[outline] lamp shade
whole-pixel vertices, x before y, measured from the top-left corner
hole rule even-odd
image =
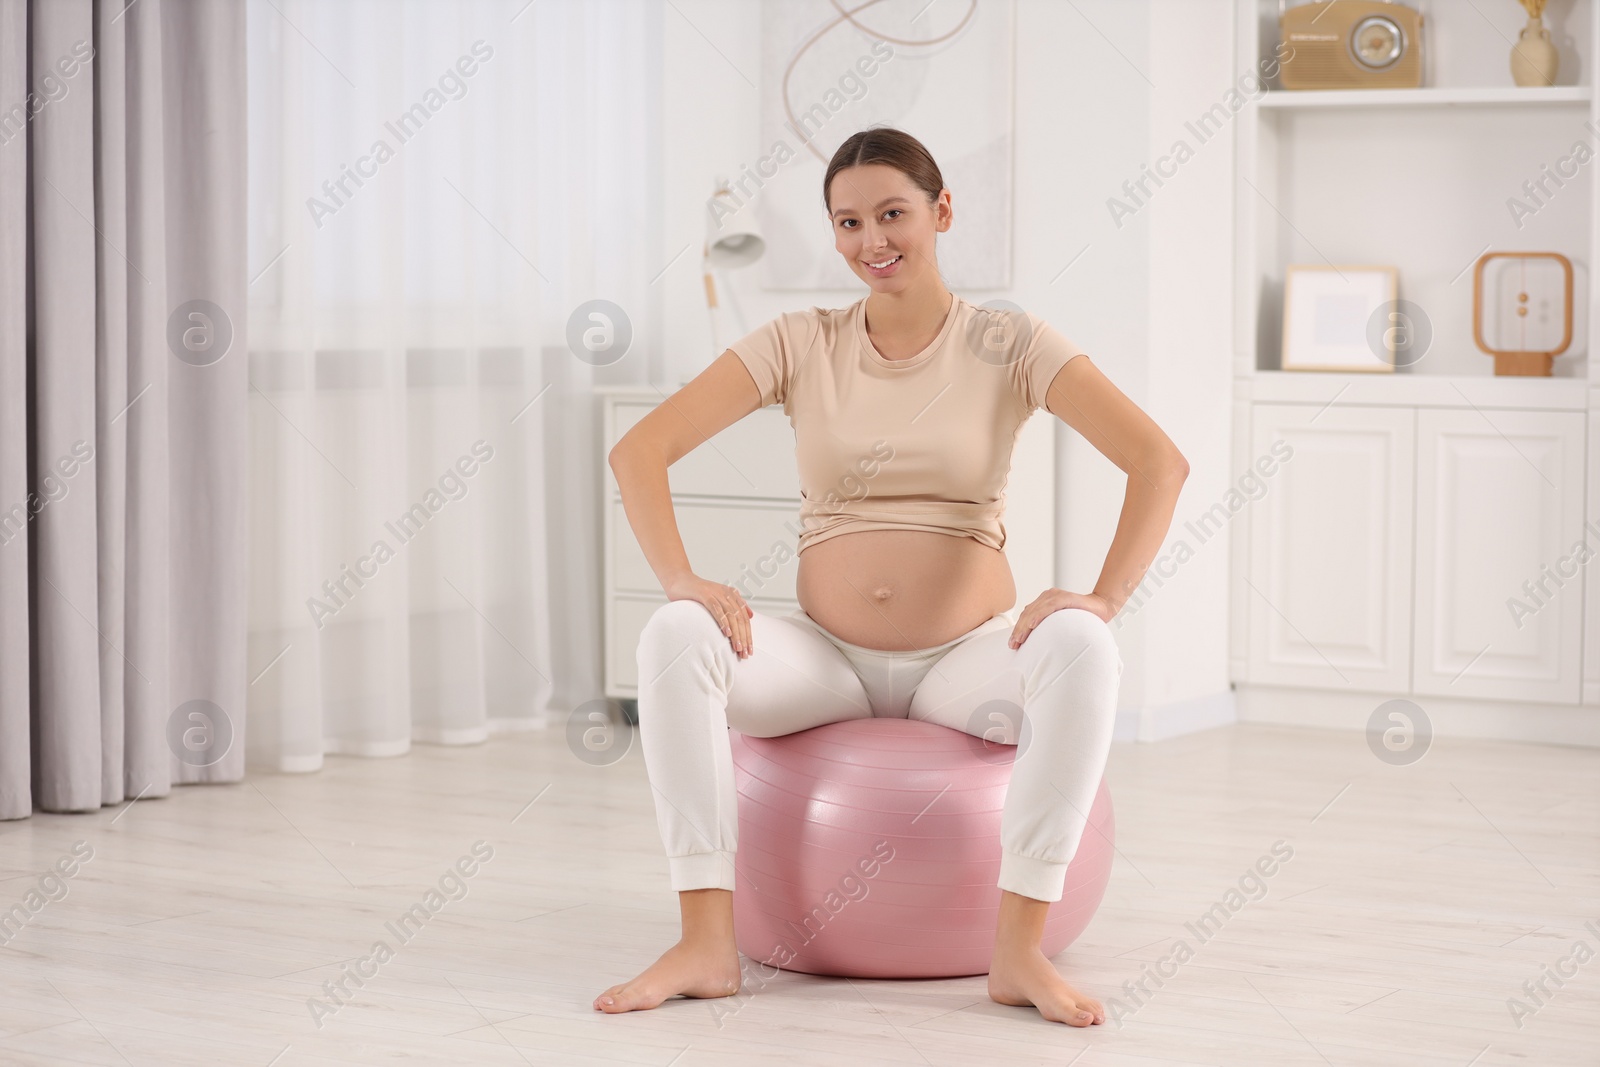
[[[765,244],[752,210],[748,210],[748,204],[740,205],[725,182],[719,182],[716,191],[708,201],[706,219],[706,259],[713,269],[735,269],[751,265],[764,254]]]

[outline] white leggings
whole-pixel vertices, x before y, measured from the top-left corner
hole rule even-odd
[[[799,609],[781,617],[756,611],[750,620],[753,653],[741,660],[707,608],[695,600],[677,600],[657,608],[642,631],[637,654],[639,732],[674,891],[735,887],[737,800],[728,728],[759,737],[778,736],[848,719],[889,716],[924,720],[1002,743],[1024,742],[1011,772],[1002,818],[999,888],[1042,901],[1059,900],[1108,756],[1123,663],[1108,624],[1087,609],[1061,609],[1043,618],[1017,650],[1007,645],[1019,608],[995,616],[951,642],[915,651],[877,651],[841,641]]]

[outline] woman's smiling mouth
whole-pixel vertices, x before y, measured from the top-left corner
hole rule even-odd
[[[886,276],[894,272],[900,262],[903,258],[903,254],[897,254],[887,259],[876,262],[865,262],[864,264],[875,276]]]

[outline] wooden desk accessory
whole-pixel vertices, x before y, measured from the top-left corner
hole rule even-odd
[[[1573,267],[1566,256],[1553,252],[1503,252],[1485,254],[1478,259],[1474,273],[1473,310],[1473,339],[1480,349],[1493,357],[1495,376],[1552,376],[1553,357],[1562,353],[1570,346],[1573,330]],[[1499,269],[1490,304],[1499,310],[1494,329],[1496,348],[1484,340],[1484,280],[1487,267],[1495,260],[1511,260]],[[1562,273],[1562,333],[1559,343],[1550,348],[1547,308],[1556,286],[1550,281],[1557,265]],[[1534,281],[1529,281],[1529,266],[1534,266]],[[1518,272],[1514,280],[1507,275],[1513,270]]]

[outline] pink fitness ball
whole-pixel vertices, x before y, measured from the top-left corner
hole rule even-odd
[[[769,739],[729,731],[739,803],[734,903],[737,947],[750,960],[791,971],[863,978],[966,977],[989,972],[998,911],[1001,818],[1015,750],[928,722],[889,716],[839,722]],[[1060,953],[1084,931],[1104,895],[1113,859],[1114,820],[1109,792],[1102,778],[1076,854],[1067,868],[1063,897],[1049,906],[1041,945],[1046,957]]]

